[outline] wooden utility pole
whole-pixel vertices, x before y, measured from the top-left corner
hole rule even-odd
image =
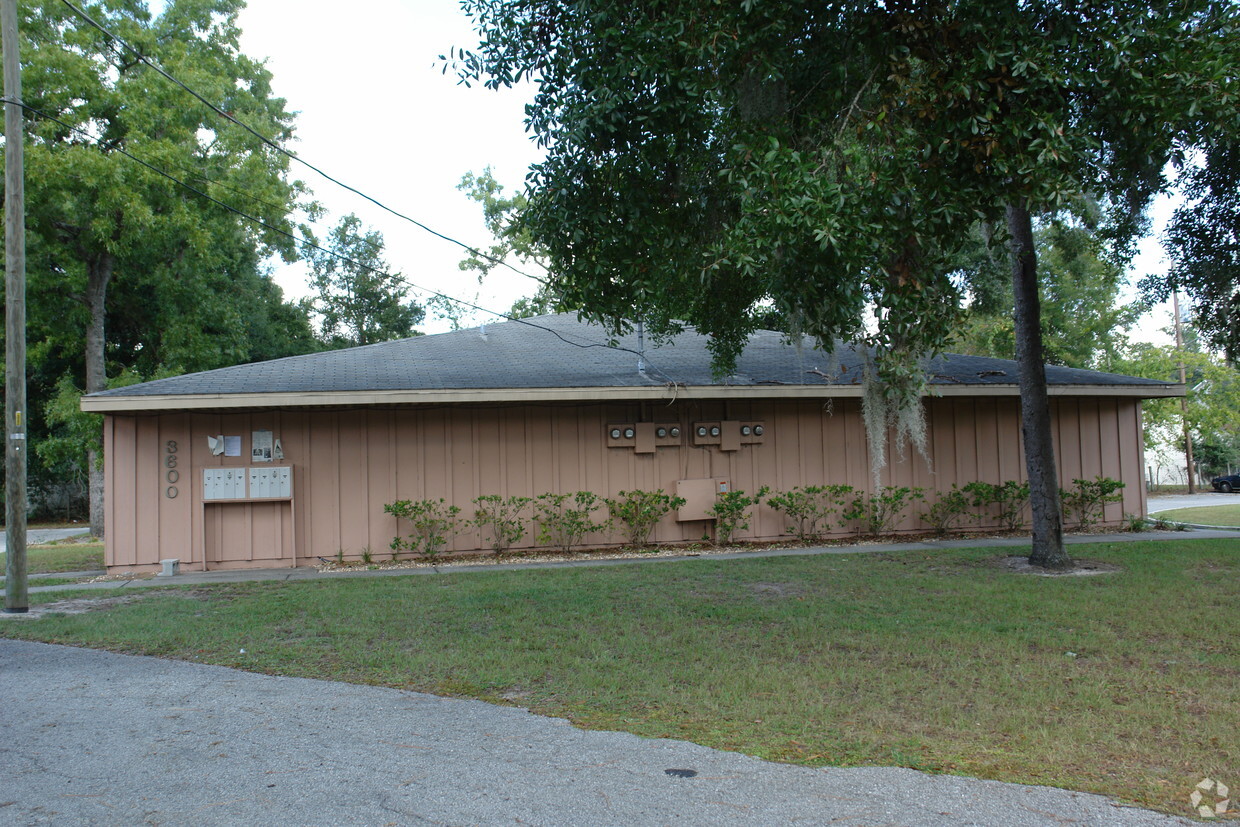
[[[17,0],[0,0],[0,45],[3,49],[3,87],[5,98],[5,182],[6,396],[5,400],[6,454],[5,516],[6,520],[6,572],[4,612],[23,613],[28,611],[26,556],[27,507],[26,372],[25,259],[23,153],[24,134],[20,75]]]
[[[1187,396],[1181,398],[1183,440],[1185,449],[1188,481],[1188,494],[1196,494],[1195,468],[1188,415]],[[1178,290],[1173,290],[1173,309],[1175,317],[1174,329],[1175,333],[1178,362],[1179,381],[1182,385],[1186,385],[1186,370],[1182,355],[1183,345],[1180,309],[1178,297]]]

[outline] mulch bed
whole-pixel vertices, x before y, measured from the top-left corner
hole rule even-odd
[[[585,548],[566,553],[542,550],[514,550],[501,555],[483,551],[444,552],[432,559],[424,558],[382,559],[377,555],[369,564],[358,561],[346,561],[342,564],[327,558],[321,558],[317,570],[324,573],[343,573],[364,570],[389,570],[429,568],[444,566],[489,566],[518,563],[553,563],[591,560],[699,557],[783,549],[830,547],[849,547],[896,543],[950,542],[954,541],[1028,536],[1027,532],[1016,530],[992,530],[972,532],[953,532],[942,535],[901,533],[859,537],[830,538],[810,543],[794,541],[771,541],[721,545],[702,543],[684,543],[660,545],[641,549],[626,547],[607,547]],[[1112,526],[1074,533],[1080,534],[1112,533],[1117,527]],[[1030,567],[1035,573],[1047,573],[1041,569]],[[1023,561],[1023,557],[1008,558]]]

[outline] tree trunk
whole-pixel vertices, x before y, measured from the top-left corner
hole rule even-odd
[[[116,259],[110,254],[106,253],[88,263],[88,280],[86,296],[90,319],[86,334],[85,364],[86,368],[85,392],[90,394],[107,388],[105,345],[106,295]],[[104,479],[103,458],[98,450],[90,450],[88,454],[89,476],[89,505],[90,529],[93,536],[100,538],[104,537]]]
[[[1007,208],[1007,216],[1015,305],[1014,318],[1024,444],[1032,514],[1032,547],[1029,564],[1051,569],[1065,569],[1073,566],[1063,543],[1063,522],[1052,436],[1050,411],[1042,343],[1040,304],[1031,217],[1024,200]]]

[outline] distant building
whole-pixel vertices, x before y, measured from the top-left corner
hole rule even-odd
[[[1149,486],[1187,486],[1187,464],[1185,452],[1172,446],[1162,444],[1146,451],[1146,481]]]

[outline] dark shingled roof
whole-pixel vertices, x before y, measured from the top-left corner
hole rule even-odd
[[[646,337],[645,372],[638,372],[638,337],[634,334],[618,338],[619,349],[605,346],[610,339],[601,328],[577,320],[575,314],[560,314],[487,325],[483,327],[200,372],[91,394],[90,398],[404,390],[652,387],[675,383],[682,386],[725,385],[729,386],[859,384],[862,359],[853,349],[841,346],[834,360],[806,340],[800,349],[789,343],[782,334],[763,330],[754,335],[738,360],[735,374],[720,381],[713,378],[706,337],[690,330],[657,347]],[[1017,381],[1017,365],[1011,360],[948,354],[927,364],[934,385],[1014,385]],[[1164,389],[1172,383],[1078,369],[1048,366],[1047,377],[1050,386],[1147,386]]]

